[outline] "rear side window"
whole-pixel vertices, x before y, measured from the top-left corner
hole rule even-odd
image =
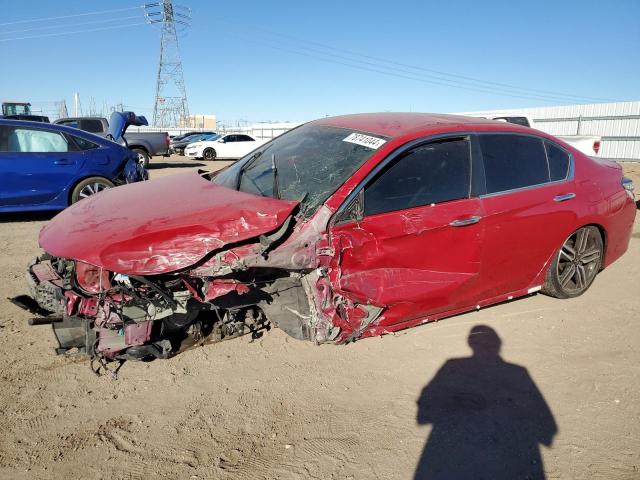
[[[488,194],[541,184],[549,182],[549,174],[543,140],[534,137],[510,134],[480,134],[479,140],[483,155],[486,183],[486,190]]]
[[[254,141],[252,140],[254,139],[247,135],[237,135],[237,141]]]
[[[80,137],[76,136],[72,136],[70,135],[80,150],[84,151],[94,149],[99,147],[99,145],[95,143]]]
[[[420,146],[406,153],[382,173],[364,191],[364,214],[369,215],[412,208],[419,206],[465,198],[469,197],[470,188],[471,166],[470,144],[467,139],[456,139]]]
[[[551,143],[545,142],[546,149],[549,166],[550,177],[551,181],[556,181],[565,179],[567,177],[570,163],[569,154],[562,149]]]
[[[73,146],[70,147],[68,139],[63,135],[57,132],[36,129],[17,127],[8,127],[4,132],[4,139],[0,141],[0,147],[2,151],[22,153],[41,153],[64,152],[73,151]]]
[[[88,132],[95,133],[103,133],[103,126],[101,121],[93,119],[82,119],[81,122],[81,129]]]

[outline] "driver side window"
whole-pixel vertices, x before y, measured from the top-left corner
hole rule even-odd
[[[454,138],[421,145],[406,152],[386,168],[364,190],[364,215],[366,216],[466,198],[470,197],[471,175],[471,146],[468,138]]]

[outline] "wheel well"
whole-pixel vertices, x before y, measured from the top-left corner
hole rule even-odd
[[[601,263],[600,270],[604,269],[605,261],[607,253],[608,242],[607,233],[603,226],[594,223],[589,225],[595,227],[599,230],[601,237],[603,241],[603,258]]]
[[[129,146],[129,149],[132,150],[140,150],[144,151],[147,155],[151,156],[148,149],[144,146],[142,145],[135,145],[133,146]]]
[[[113,182],[110,179],[102,175],[87,175],[79,179],[74,183],[73,183],[69,189],[67,197],[67,205],[70,206],[72,198],[73,192],[78,184],[85,180],[89,178],[101,178],[106,180],[110,182]]]

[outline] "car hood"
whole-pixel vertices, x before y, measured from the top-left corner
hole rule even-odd
[[[230,244],[245,241],[276,230],[291,214],[299,202],[263,197],[233,190],[215,184],[194,173],[172,175],[155,180],[123,186],[107,190],[76,203],[59,214],[42,229],[39,240],[41,247],[48,253],[54,256],[78,260],[116,272],[131,275],[143,275],[167,273],[191,266],[211,252]]]

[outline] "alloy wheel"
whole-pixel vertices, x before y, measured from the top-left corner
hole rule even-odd
[[[564,291],[573,296],[581,293],[588,288],[598,272],[602,258],[602,241],[599,232],[595,231],[594,227],[583,227],[574,232],[564,243],[561,248],[557,259],[556,270],[559,285]]]
[[[94,182],[86,185],[80,190],[79,194],[79,198],[86,198],[110,187],[103,183],[98,182]]]

